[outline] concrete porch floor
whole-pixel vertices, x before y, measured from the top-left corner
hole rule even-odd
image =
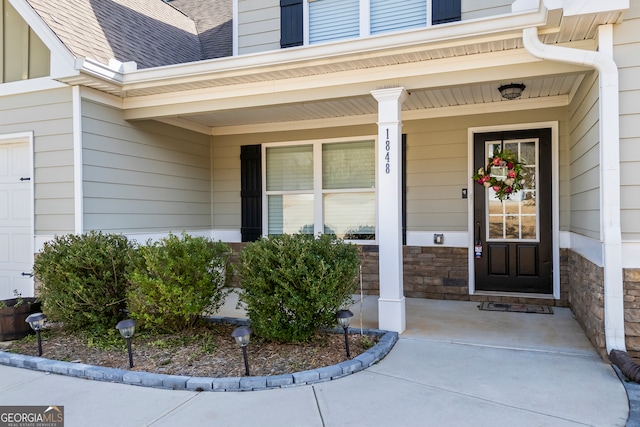
[[[543,351],[592,356],[595,350],[574,318],[570,308],[552,307],[553,314],[543,314],[482,311],[478,309],[480,302],[438,300],[406,298],[406,329],[400,337],[430,340],[443,342],[538,351]],[[350,328],[378,328],[378,295],[353,295],[354,302],[349,308],[354,314]],[[230,294],[218,315],[232,317],[247,317],[243,308],[237,308],[237,293]]]

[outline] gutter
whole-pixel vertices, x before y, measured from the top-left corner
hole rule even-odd
[[[618,68],[613,59],[613,33],[612,24],[598,26],[599,51],[590,51],[544,44],[539,40],[537,27],[523,29],[523,40],[525,49],[534,56],[544,60],[570,63],[592,67],[599,72],[599,123],[600,153],[600,191],[601,235],[603,255],[604,285],[604,316],[606,349],[608,354],[613,350],[625,351],[624,310],[620,210],[620,170],[619,135],[619,93]]]

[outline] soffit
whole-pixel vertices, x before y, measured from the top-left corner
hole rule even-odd
[[[215,128],[222,126],[241,126],[281,122],[329,119],[363,116],[375,116],[377,112],[377,103],[370,94],[342,99],[257,108],[208,112],[179,117],[185,121],[189,121],[200,126]],[[506,109],[515,104],[501,98],[498,88],[503,82],[485,82],[476,84],[431,89],[411,90],[403,105],[403,111],[415,111],[493,103],[500,103]],[[521,100],[529,100],[539,98],[570,97],[584,77],[584,74],[548,76],[517,81],[526,85]]]

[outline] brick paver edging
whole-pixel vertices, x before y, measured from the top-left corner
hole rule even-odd
[[[374,329],[364,329],[363,334],[380,337],[378,343],[363,353],[351,359],[335,365],[295,373],[270,376],[229,377],[222,378],[169,375],[110,368],[71,362],[58,361],[39,357],[29,356],[0,351],[0,365],[11,366],[88,379],[165,389],[220,392],[229,391],[248,391],[284,388],[319,383],[343,377],[365,369],[374,364],[386,356],[398,340],[398,333]],[[209,321],[246,325],[247,319],[209,317]],[[360,329],[351,328],[350,333],[360,332]],[[340,328],[333,331],[343,333]]]

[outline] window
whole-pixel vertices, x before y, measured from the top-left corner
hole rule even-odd
[[[347,38],[355,38],[359,36],[360,28],[360,0],[320,0],[318,1],[309,2],[309,42],[311,44],[325,41],[342,39]]]
[[[370,23],[371,27],[370,32],[374,34],[405,29],[421,27],[425,27],[427,22],[426,11],[426,0],[371,0],[371,14]]]
[[[348,38],[365,37],[369,35],[414,28],[422,28],[433,25],[461,20],[461,0],[305,0],[303,6],[308,5],[306,13],[303,9],[298,11],[301,21],[307,13],[308,33],[308,44]],[[428,10],[431,10],[430,23],[428,17]]]
[[[265,193],[267,209],[266,216],[267,234],[300,233],[311,234],[326,233],[350,240],[374,240],[376,220],[375,159],[375,141],[367,140],[332,142],[318,142],[296,145],[272,145],[265,147]]]

